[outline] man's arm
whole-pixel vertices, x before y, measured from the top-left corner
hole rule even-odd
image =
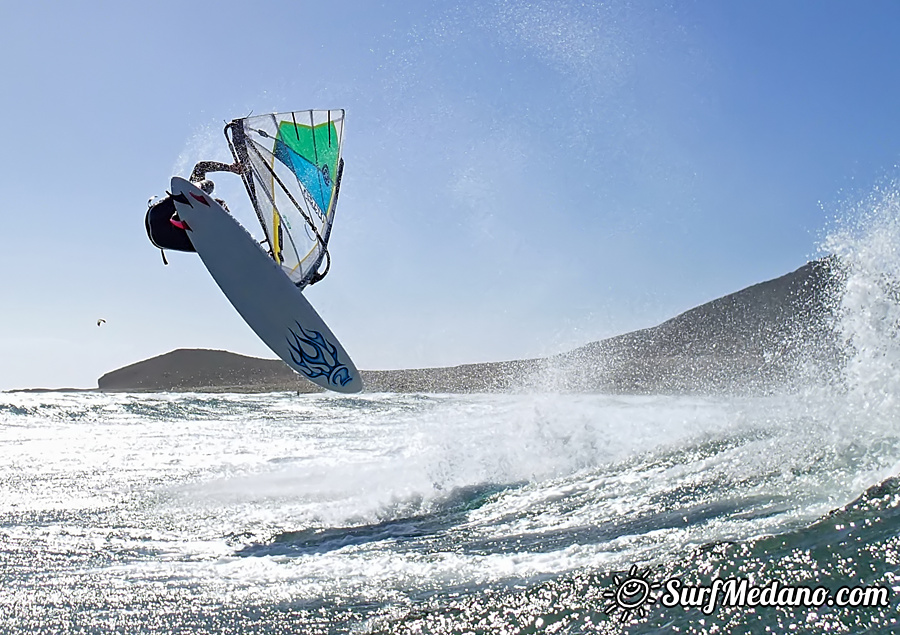
[[[231,172],[239,174],[241,173],[240,165],[237,162],[233,164],[225,164],[220,162],[210,161],[201,161],[195,165],[189,180],[194,183],[204,180],[208,172]]]

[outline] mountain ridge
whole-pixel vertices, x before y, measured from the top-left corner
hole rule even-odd
[[[700,392],[741,389],[766,390],[785,383],[807,366],[833,362],[839,355],[832,325],[833,309],[841,279],[833,258],[813,261],[786,275],[760,283],[692,308],[658,325],[600,340],[551,357],[402,370],[361,370],[367,392],[491,392],[536,389],[638,393],[663,392]],[[179,349],[111,371],[98,379],[98,390],[108,392],[192,391],[201,392],[268,392],[281,391],[320,392],[319,388],[302,378],[280,360],[249,357],[230,352],[205,349]]]

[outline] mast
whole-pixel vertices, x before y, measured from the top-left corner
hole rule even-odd
[[[241,168],[240,174],[255,212],[263,230],[266,242],[269,248],[269,254],[274,260],[273,248],[261,212],[251,173],[249,158],[246,147],[246,139],[243,129],[238,120],[234,120],[225,126],[224,133],[228,142],[232,155]],[[229,130],[232,136],[229,137]]]

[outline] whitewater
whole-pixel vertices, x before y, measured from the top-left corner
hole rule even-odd
[[[843,352],[835,372],[797,366],[799,381],[769,394],[641,395],[576,394],[524,388],[519,393],[471,395],[411,394],[312,395],[17,393],[0,394],[0,631],[11,633],[665,633],[789,632],[882,633],[897,630],[900,556],[900,450],[900,331],[900,200],[895,189],[873,195],[855,221],[837,226],[824,245],[840,261],[841,292],[834,300],[834,327]],[[722,607],[708,615],[695,608],[663,606],[652,594],[637,606],[618,604],[616,592],[635,575],[649,586],[675,577],[695,585],[736,576],[760,585],[879,586],[891,591],[888,607]]]

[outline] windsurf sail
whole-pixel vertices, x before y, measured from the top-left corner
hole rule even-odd
[[[331,264],[327,247],[336,208],[343,166],[341,155],[345,110],[308,110],[248,117],[234,120],[226,126],[225,131],[234,157],[241,167],[244,184],[266,235],[271,255],[295,284],[301,288],[319,281],[327,272]]]

